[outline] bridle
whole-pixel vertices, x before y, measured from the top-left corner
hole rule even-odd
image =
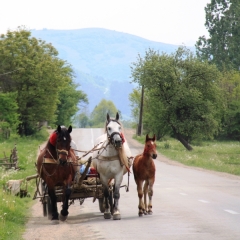
[[[69,150],[61,149],[58,148],[58,141],[56,141],[56,145],[55,148],[56,146],[57,160],[58,162],[63,165],[67,163],[67,157],[69,154]],[[66,156],[66,161],[62,160],[61,158],[60,160],[60,155]],[[64,141],[66,137],[64,135],[63,139],[64,137]]]
[[[116,132],[114,132],[110,134],[108,133],[107,128],[108,124],[112,121],[117,123],[121,126],[119,122],[116,120],[110,120],[106,126],[107,137],[110,143],[115,147],[116,147],[115,140],[114,142],[114,137],[115,135],[119,135],[120,138],[123,143],[123,138],[121,134],[122,133]]]
[[[156,145],[153,140],[153,145],[152,143],[149,147],[147,144],[147,142],[144,148],[144,152],[142,153],[146,154],[149,154],[149,151],[153,151],[151,150],[156,151]],[[155,159],[157,157],[153,157],[158,155],[154,154],[153,155],[152,157]],[[150,141],[152,141],[151,139]]]

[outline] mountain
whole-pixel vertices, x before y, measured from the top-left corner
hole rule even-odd
[[[69,30],[52,30],[48,29],[38,30],[31,30],[32,36],[52,44],[59,51],[59,57],[72,65],[76,77],[75,82],[80,84],[80,89],[82,90],[88,95],[89,103],[88,109],[91,112],[94,108],[103,98],[111,100],[120,111],[125,119],[130,118],[131,114],[128,97],[134,87],[134,85],[130,83],[131,79],[131,64],[137,60],[138,53],[139,54],[144,57],[145,52],[150,48],[160,52],[171,53],[175,51],[179,46],[152,41],[129,34],[100,28],[85,28],[87,29]]]

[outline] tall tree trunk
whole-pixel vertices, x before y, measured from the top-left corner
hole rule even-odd
[[[190,144],[185,140],[181,134],[177,133],[176,136],[179,141],[183,144],[186,149],[190,151],[194,149],[190,146],[192,145],[188,145]]]
[[[177,139],[183,144],[186,149],[190,151],[193,150],[193,149],[190,144],[186,141],[182,135],[176,131],[176,128],[172,126],[173,131]]]

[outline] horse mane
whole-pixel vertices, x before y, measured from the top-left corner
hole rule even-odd
[[[120,162],[124,165],[129,168],[131,167],[130,164],[130,163],[126,154],[126,151],[125,153],[123,146],[121,149],[120,147],[117,151],[120,159]]]

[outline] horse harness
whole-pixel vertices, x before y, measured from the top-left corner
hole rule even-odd
[[[120,158],[118,154],[113,156],[108,157],[104,156],[101,155],[101,154],[105,149],[106,151],[106,147],[111,144],[111,141],[109,139],[108,137],[108,143],[107,140],[104,142],[103,141],[103,145],[107,142],[106,146],[105,146],[101,148],[100,149],[98,152],[98,154],[96,158],[96,159],[104,161],[110,161],[119,160],[120,164],[123,168],[124,165],[129,173],[130,171],[129,167],[130,169],[130,164],[127,165],[129,165],[129,166],[126,166],[126,165]],[[129,163],[129,161],[134,157],[130,156],[132,157],[127,157],[128,159],[128,163]],[[100,150],[102,149],[103,149],[101,153]],[[116,134],[115,131],[114,134]],[[119,133],[118,134],[121,136]]]
[[[50,177],[54,175],[58,169],[58,168],[60,164],[59,160],[54,159],[54,158],[49,150],[50,149],[46,149],[46,151],[50,154],[51,158],[47,158],[43,157],[43,159],[40,171],[40,176],[43,170],[45,174],[46,174],[46,176]],[[53,164],[57,165],[54,172],[51,174],[48,173],[44,166],[46,164]],[[60,153],[68,155],[68,151],[64,150],[58,150],[57,148],[57,152],[62,152]],[[67,164],[75,162],[70,158],[67,158],[67,162],[66,162]]]

